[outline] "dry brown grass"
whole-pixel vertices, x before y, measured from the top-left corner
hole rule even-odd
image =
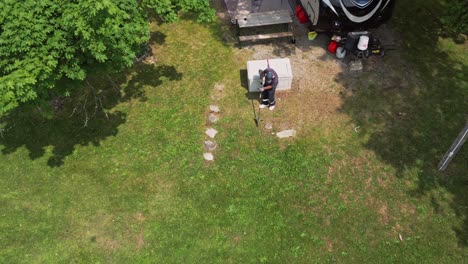
[[[378,211],[380,218],[380,220],[384,225],[388,225],[390,221],[390,215],[389,211],[388,206],[387,204],[383,204]]]
[[[326,237],[323,239],[325,242],[325,244],[328,252],[333,252],[333,247],[334,243],[332,239],[330,237]]]

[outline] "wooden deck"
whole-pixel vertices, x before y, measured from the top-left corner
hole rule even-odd
[[[288,37],[292,37],[294,36],[292,32],[281,32],[279,33],[261,34],[255,35],[243,36],[239,36],[239,41],[248,41],[259,40],[275,38]]]
[[[231,19],[232,23],[236,24],[236,19],[239,17],[248,15],[252,13],[260,13],[272,11],[283,10],[289,10],[290,12],[294,12],[295,4],[294,0],[224,0],[227,10]]]
[[[275,38],[290,37],[293,44],[295,42],[292,25],[293,21],[290,12],[287,10],[276,10],[278,11],[273,11],[257,13],[251,13],[247,15],[243,16],[238,16],[237,21],[239,32],[239,42],[248,41],[259,40]],[[252,28],[259,27],[277,25],[282,25],[280,24],[287,25],[287,31],[273,33],[242,36],[240,34],[242,29]]]
[[[292,19],[290,14],[288,10],[279,10],[277,11],[273,11],[258,13],[250,13],[249,15],[241,16],[237,16],[237,21],[239,28],[253,27],[270,25],[283,24],[287,24],[292,23]]]

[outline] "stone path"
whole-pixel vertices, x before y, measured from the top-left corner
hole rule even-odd
[[[210,113],[208,117],[209,122],[212,124],[216,123],[219,119],[220,118],[216,115],[212,113]]]
[[[213,104],[209,105],[209,113],[207,118],[210,125],[205,129],[205,135],[210,138],[204,141],[204,145],[205,153],[203,153],[204,159],[208,162],[214,161],[214,156],[213,152],[217,149],[218,145],[216,141],[214,140],[218,132],[215,128],[211,127],[220,119],[221,108],[217,105],[216,105],[222,97],[225,87],[224,85],[220,84],[215,84],[211,97]]]
[[[296,135],[296,131],[293,129],[289,129],[291,130],[286,130],[276,133],[276,134],[278,138],[282,138],[295,137]]]
[[[214,157],[212,153],[206,152],[208,153],[204,153],[203,156],[206,161],[214,161]]]
[[[220,120],[221,116],[222,109],[217,105],[222,97],[224,93],[225,85],[220,84],[216,84],[213,89],[211,96],[212,101],[208,108],[209,108],[209,112],[207,116],[207,125],[205,131],[206,138],[203,143],[204,149],[203,157],[205,161],[210,162],[214,162],[215,158],[214,153],[218,147],[218,145],[215,139],[219,132],[214,128],[215,123]],[[289,129],[276,133],[276,136],[281,139],[282,138],[295,137],[297,132],[293,129]],[[273,123],[265,123],[265,130],[273,130]]]
[[[214,139],[216,135],[219,132],[216,129],[212,128],[207,128],[205,132],[206,135],[213,139]]]

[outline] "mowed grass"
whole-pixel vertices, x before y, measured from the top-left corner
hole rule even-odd
[[[331,130],[320,123],[307,125],[296,140],[281,141],[254,125],[252,107],[240,82],[240,69],[245,69],[245,58],[235,57],[231,46],[223,44],[221,30],[216,26],[203,26],[184,20],[177,24],[153,26],[155,65],[137,65],[127,73],[114,77],[121,86],[120,94],[108,91],[104,104],[108,110],[109,119],[98,113],[84,129],[82,112],[70,118],[73,107],[67,107],[55,120],[46,120],[22,110],[2,120],[3,136],[0,140],[1,158],[0,184],[3,188],[0,198],[0,262],[47,263],[77,262],[128,263],[455,263],[463,263],[466,257],[466,200],[461,199],[466,191],[466,164],[459,157],[441,181],[433,168],[438,157],[409,159],[419,149],[427,151],[432,139],[422,134],[411,148],[399,152],[390,145],[391,155],[386,152],[384,144],[396,144],[393,135],[382,134],[384,142],[375,141],[374,134],[394,120],[378,119],[388,102],[384,99],[368,105],[374,114],[363,123],[353,110],[376,98],[365,89],[355,97],[344,99],[345,114],[369,129],[363,134],[355,133],[344,120]],[[202,157],[208,111],[215,84],[225,84],[225,89],[219,103],[222,119],[213,126],[219,130],[214,163],[206,163]],[[112,91],[112,85],[98,75],[93,80],[96,87]],[[422,124],[430,123],[432,116],[416,118]],[[443,137],[448,147],[454,134]],[[420,191],[421,181],[432,186]],[[402,166],[395,161],[399,155],[403,157]],[[403,136],[404,144],[411,140]],[[440,154],[439,147],[432,155]],[[425,105],[423,97],[418,105]]]

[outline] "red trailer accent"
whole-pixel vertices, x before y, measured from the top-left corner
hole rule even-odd
[[[308,18],[306,13],[302,7],[301,5],[297,5],[296,8],[296,15],[298,19],[301,24],[303,23],[307,23],[308,22]]]

